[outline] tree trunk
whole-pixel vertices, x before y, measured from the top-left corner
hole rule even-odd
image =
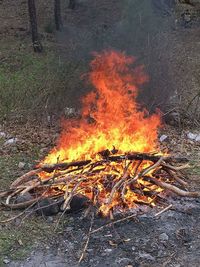
[[[28,8],[30,21],[30,25],[31,29],[32,37],[33,48],[35,52],[42,52],[43,48],[41,42],[39,41],[37,25],[37,18],[36,13],[35,0],[28,0]]]
[[[76,0],[69,0],[69,4],[68,8],[73,9],[75,8],[76,4]]]
[[[63,24],[62,25],[61,10],[61,5],[60,0],[54,0],[54,13],[55,21],[56,29],[57,31],[61,31]]]

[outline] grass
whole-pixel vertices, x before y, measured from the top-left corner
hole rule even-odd
[[[0,266],[3,266],[3,260],[7,257],[12,260],[21,260],[27,256],[30,252],[32,248],[38,244],[43,244],[52,234],[52,225],[48,225],[48,223],[41,218],[37,218],[29,217],[22,226],[17,226],[10,224],[7,226],[3,227],[3,231],[1,231],[0,236]]]
[[[13,44],[3,45],[0,42],[0,48],[4,56],[0,63],[0,118],[21,117],[36,116],[44,116],[61,112],[65,107],[77,102],[73,97],[80,88],[81,90],[81,84],[79,81],[79,77],[86,71],[83,63],[81,62],[62,60],[58,55],[57,57],[56,52],[46,47],[46,52],[39,54],[34,53],[23,44],[16,44],[20,49],[13,49]]]
[[[25,258],[31,251],[35,247],[40,247],[48,242],[48,243],[55,238],[54,230],[56,219],[53,223],[49,223],[45,218],[34,215],[28,217],[22,224],[20,218],[12,221],[12,222],[4,224],[0,224],[0,266],[4,266],[4,259],[7,258],[10,260],[21,260]],[[6,153],[0,157],[0,167],[1,171],[0,180],[0,190],[4,190],[4,189],[9,187],[10,183],[19,175],[27,171],[29,169],[23,170],[19,170],[18,165],[20,161],[31,163],[36,159],[38,159],[39,151],[39,145],[33,144],[33,147],[30,145],[29,149],[31,149],[32,153],[21,152],[18,150],[13,150],[12,152]],[[2,209],[0,212],[0,221],[5,220],[18,214],[21,211],[6,211]],[[62,225],[60,225],[58,230],[62,232]],[[0,139],[0,148],[4,140]]]

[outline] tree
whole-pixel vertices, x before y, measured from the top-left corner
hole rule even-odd
[[[28,7],[30,23],[32,38],[32,42],[34,51],[37,52],[42,52],[43,50],[42,44],[41,43],[39,39],[37,25],[37,20],[36,11],[35,0],[28,0]]]
[[[69,4],[68,8],[73,9],[75,8],[76,4],[76,0],[69,0]]]
[[[62,25],[61,10],[61,5],[60,0],[54,0],[54,14],[55,20],[56,30],[59,31],[62,29],[63,23]]]

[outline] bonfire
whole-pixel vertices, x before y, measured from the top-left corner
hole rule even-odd
[[[160,195],[169,192],[180,196],[195,197],[200,197],[199,192],[188,192],[187,183],[183,177],[182,170],[189,165],[182,165],[185,159],[164,153],[160,150],[158,140],[158,131],[161,126],[160,112],[150,115],[147,110],[142,108],[136,101],[139,90],[149,79],[144,72],[143,66],[135,67],[135,59],[115,51],[105,51],[96,55],[91,63],[91,71],[87,76],[95,89],[82,98],[81,117],[63,121],[63,129],[56,146],[42,162],[31,171],[16,179],[6,191],[1,193],[1,197],[5,197],[4,206],[12,208],[22,208],[33,205],[39,200],[47,198],[63,198],[62,207],[64,211],[68,209],[73,198],[78,195],[86,197],[92,205],[96,207],[99,214],[112,217],[115,212],[125,212],[142,204],[154,207],[159,199]],[[17,196],[26,194],[28,191],[32,196],[31,200],[16,204],[15,200]]]

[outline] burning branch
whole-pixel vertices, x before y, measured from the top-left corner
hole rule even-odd
[[[134,206],[138,203],[151,205],[156,203],[157,195],[164,190],[170,191],[180,196],[191,197],[199,197],[200,193],[186,191],[178,187],[178,185],[186,187],[187,183],[181,179],[181,175],[180,171],[189,165],[175,166],[178,157],[168,157],[144,153],[131,153],[126,155],[121,155],[109,156],[100,160],[88,160],[39,166],[37,169],[30,171],[17,179],[12,183],[10,189],[0,194],[2,198],[7,196],[6,202],[1,202],[4,207],[12,209],[24,209],[42,199],[49,198],[57,198],[63,195],[63,203],[62,208],[64,211],[70,208],[70,203],[75,195],[82,194],[88,198],[92,203],[98,207],[100,212],[104,215],[109,215],[113,218],[113,212],[118,208],[125,210]],[[17,197],[25,194],[28,192],[34,197],[30,201],[26,201],[22,203],[15,203]],[[182,158],[178,158],[178,162],[186,160]]]

